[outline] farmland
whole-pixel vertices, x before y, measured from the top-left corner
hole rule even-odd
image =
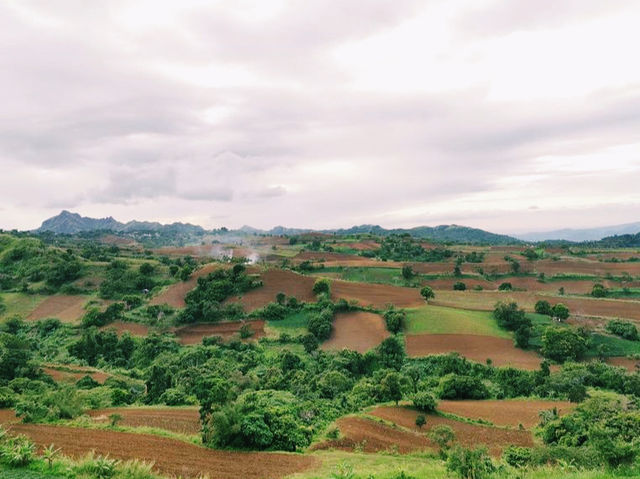
[[[609,267],[632,264],[608,262],[618,254],[574,258],[561,249],[536,249],[537,260],[524,258],[524,246],[443,245],[406,239],[301,235],[297,237],[250,237],[245,244],[238,242],[165,246],[144,251],[137,243],[106,238],[99,261],[84,259],[74,238],[65,238],[65,253],[53,246],[42,246],[79,264],[80,277],[57,289],[19,276],[1,296],[3,362],[12,365],[0,369],[1,422],[11,435],[23,434],[42,448],[52,443],[66,456],[57,468],[73,468],[107,455],[125,469],[127,460],[152,461],[154,473],[166,477],[265,477],[299,479],[327,479],[347,465],[362,477],[394,478],[398,470],[423,472],[431,477],[451,477],[441,456],[486,445],[489,462],[521,477],[558,477],[558,462],[549,455],[571,453],[547,438],[550,426],[568,435],[562,424],[565,417],[587,429],[610,419],[587,416],[600,409],[634,417],[639,388],[637,362],[640,346],[631,329],[640,324],[639,303],[633,294],[640,278]],[[609,466],[592,443],[583,477],[592,477]],[[521,470],[506,460],[514,446],[532,453],[530,467]],[[549,331],[562,335],[574,350],[557,350],[545,338]],[[452,432],[451,449],[442,450],[433,437],[443,430]],[[565,318],[555,318],[554,306],[561,303],[569,309]],[[618,319],[625,337],[612,333],[608,323]],[[236,258],[256,254],[260,259],[250,265]],[[592,296],[593,285],[602,284],[604,297]],[[548,301],[549,311],[534,312],[539,301]],[[497,304],[506,306],[511,317],[502,317]],[[82,460],[93,449],[96,457]],[[231,254],[211,256],[213,250]]]

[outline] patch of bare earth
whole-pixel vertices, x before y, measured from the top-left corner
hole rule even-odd
[[[219,264],[208,264],[194,272],[188,280],[172,284],[159,294],[150,300],[150,304],[155,305],[167,304],[172,307],[177,308],[182,308],[186,306],[184,299],[187,293],[197,286],[197,279],[208,274],[221,267]]]
[[[234,297],[227,300],[231,302],[238,302],[244,306],[245,310],[250,311],[260,308],[271,302],[274,302],[276,296],[279,292],[283,292],[289,297],[295,297],[299,300],[305,302],[312,302],[316,300],[312,290],[316,278],[299,274],[289,270],[269,269],[260,273],[260,279],[264,282],[262,286],[249,291],[238,297]]]
[[[418,432],[427,433],[436,426],[447,425],[454,430],[456,442],[466,447],[474,447],[482,444],[486,445],[492,455],[499,456],[504,448],[510,445],[529,447],[533,446],[533,437],[531,432],[527,430],[501,428],[484,425],[468,423],[434,415],[426,415],[426,425],[420,429],[414,423],[419,412],[410,408],[400,407],[377,407],[370,414],[408,429]]]
[[[521,400],[447,400],[443,400],[438,403],[438,410],[475,420],[480,419],[488,421],[496,425],[517,427],[521,424],[527,428],[531,428],[539,424],[539,412],[556,408],[561,415],[571,411],[576,405],[565,401]]]
[[[120,321],[115,321],[107,325],[100,328],[100,329],[105,330],[114,329],[119,336],[126,332],[134,336],[147,336],[150,329],[147,325],[139,323]]]
[[[154,464],[154,469],[161,474],[192,479],[205,475],[215,479],[235,479],[239,478],[258,479],[276,479],[312,468],[318,464],[318,460],[313,457],[293,454],[223,451],[209,449],[180,441],[153,435],[46,425],[17,424],[11,426],[11,432],[29,436],[41,449],[52,444],[61,449],[63,454],[73,457],[81,457],[93,450],[98,454],[122,460],[136,459]]]
[[[543,359],[533,352],[520,349],[514,346],[513,340],[488,336],[465,334],[421,334],[406,336],[407,355],[415,357],[456,352],[469,359],[478,362],[484,363],[490,358],[495,366],[510,366],[523,369],[532,370],[538,369]]]
[[[110,409],[93,410],[88,413],[96,422],[108,422],[110,415],[115,414],[120,415],[123,419],[117,424],[133,427],[151,427],[170,431],[183,434],[199,434],[201,427],[199,413],[197,408],[108,408]]]
[[[224,339],[240,338],[239,333],[241,327],[246,324],[250,329],[253,334],[246,340],[256,340],[266,335],[264,329],[265,323],[262,319],[253,321],[238,321],[218,323],[202,323],[185,326],[175,329],[174,332],[178,338],[180,343],[186,345],[201,344],[203,337],[220,336]]]
[[[76,366],[63,366],[49,365],[42,368],[45,373],[53,378],[57,382],[76,382],[87,375],[97,382],[103,384],[111,375],[107,373],[91,368],[80,367]]]
[[[624,367],[630,372],[635,372],[640,371],[640,360],[623,357],[611,357],[606,359],[606,363],[615,366]]]
[[[28,320],[38,320],[48,318],[57,318],[64,322],[75,322],[81,319],[85,312],[84,305],[90,298],[85,296],[73,295],[55,295],[48,297],[37,306],[27,317]]]
[[[338,313],[333,323],[333,331],[331,337],[321,345],[321,349],[326,350],[341,350],[346,348],[363,353],[379,345],[389,334],[386,328],[383,318],[379,315],[373,313],[363,312]]]
[[[409,307],[416,307],[424,305],[424,301],[420,294],[418,289],[388,285],[353,282],[334,280],[331,284],[332,297],[335,299],[343,298],[349,301],[354,300],[363,306],[372,306],[378,309],[384,309],[387,305],[392,304],[400,308]]]

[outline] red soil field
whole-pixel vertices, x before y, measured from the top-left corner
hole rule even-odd
[[[150,427],[167,430],[178,433],[191,435],[198,434],[201,428],[199,413],[197,408],[108,408],[110,409],[93,410],[88,413],[96,422],[108,422],[110,414],[117,414],[122,416],[122,420],[117,424],[132,427]]]
[[[372,240],[368,240],[364,241],[348,243],[340,243],[339,246],[341,247],[350,248],[356,250],[363,251],[367,251],[376,250],[380,248],[380,244]]]
[[[218,245],[192,245],[194,246],[172,247],[167,247],[159,248],[154,250],[155,254],[170,256],[182,256],[205,257],[217,256],[220,249],[226,249],[226,246]]]
[[[524,430],[500,428],[476,424],[472,424],[434,415],[427,415],[426,425],[420,430],[415,424],[415,420],[419,412],[415,410],[403,407],[378,407],[369,414],[394,423],[405,428],[420,432],[427,433],[433,428],[440,425],[449,425],[455,432],[456,442],[466,447],[475,447],[480,444],[486,445],[492,455],[499,456],[504,448],[509,445],[529,447],[533,446],[533,438],[530,431]]]
[[[601,299],[585,297],[552,296],[530,292],[467,291],[436,291],[436,298],[430,302],[435,305],[455,307],[465,309],[492,311],[498,301],[516,301],[518,305],[528,311],[532,311],[536,301],[541,299],[548,300],[551,304],[562,303],[568,306],[572,315],[608,317],[609,318],[623,318],[640,321],[640,301],[609,299]]]
[[[633,372],[640,371],[640,360],[623,357],[611,357],[606,359],[606,363],[614,366],[618,366],[626,368],[629,372]]]
[[[400,268],[406,263],[390,261],[383,262],[375,259],[362,257],[362,256],[331,252],[312,252],[306,251],[298,254],[292,259],[297,265],[303,261],[309,261],[318,263],[322,262],[327,267],[345,266],[362,267],[391,267]]]
[[[70,366],[60,367],[53,365],[49,366],[46,366],[42,368],[44,372],[50,376],[57,382],[76,382],[85,376],[89,376],[100,384],[103,384],[107,378],[111,376],[110,374],[94,369],[77,366]]]
[[[9,425],[7,424],[18,422],[19,420],[16,416],[14,411],[10,409],[0,409],[0,425]]]
[[[85,311],[83,307],[86,302],[91,298],[85,296],[73,295],[56,295],[48,297],[37,306],[27,317],[28,320],[36,320],[48,318],[57,318],[64,322],[76,322],[84,315]]]
[[[257,340],[265,335],[264,327],[265,323],[262,319],[253,321],[238,321],[218,323],[204,323],[185,326],[175,329],[174,332],[178,338],[181,344],[186,345],[201,344],[203,337],[216,336],[220,336],[225,339],[229,339],[235,336],[239,338],[239,330],[244,324],[248,324],[254,334],[246,340]]]
[[[361,306],[373,305],[376,309],[381,309],[385,308],[387,304],[393,304],[398,307],[402,308],[407,307],[415,307],[424,305],[424,301],[420,294],[418,289],[386,285],[341,281],[335,280],[331,284],[332,297],[336,299],[343,298],[347,300],[357,300]]]
[[[127,332],[134,336],[147,336],[149,332],[150,327],[144,324],[131,322],[120,321],[116,321],[100,328],[102,330],[115,329],[118,335]]]
[[[167,304],[175,308],[181,308],[185,307],[184,299],[187,293],[196,287],[198,278],[204,276],[221,267],[221,264],[208,264],[194,272],[189,280],[172,284],[164,291],[155,297],[151,299],[150,304],[154,305]]]
[[[538,370],[543,359],[533,352],[516,348],[511,339],[465,334],[422,334],[406,336],[407,355],[415,357],[453,352],[457,352],[468,359],[485,364],[486,359],[490,358],[495,366],[510,366],[530,370]]]
[[[640,276],[640,262],[622,263],[608,263],[596,261],[580,260],[561,260],[557,261],[547,260],[541,260],[534,263],[536,272],[543,272],[549,276],[557,274],[575,274],[605,276],[607,273],[618,276],[625,272],[635,276]]]
[[[193,479],[206,474],[213,479],[235,479],[239,478],[260,479],[276,479],[297,472],[309,469],[318,464],[317,459],[307,456],[292,454],[223,451],[213,450],[176,440],[152,435],[102,430],[94,430],[59,426],[16,424],[11,427],[11,432],[29,436],[41,449],[53,443],[56,447],[61,448],[63,454],[73,457],[80,457],[93,450],[98,454],[122,460],[136,459],[154,464],[154,469],[162,474]]]
[[[322,350],[340,350],[347,348],[363,353],[375,347],[388,337],[389,333],[386,328],[383,318],[376,314],[365,312],[338,313],[333,323],[333,329],[332,336],[320,346]]]
[[[496,425],[517,427],[521,424],[528,429],[539,425],[539,412],[556,408],[560,414],[565,414],[574,408],[575,404],[564,401],[520,400],[443,400],[438,403],[438,410],[475,420],[480,419],[489,421]]]
[[[275,300],[276,295],[280,292],[284,293],[288,296],[295,296],[299,301],[310,302],[315,301],[315,296],[312,291],[313,285],[317,278],[301,275],[288,270],[270,269],[259,274],[264,286],[246,292],[242,297],[229,298],[228,301],[235,302],[239,302],[249,311],[257,309]]]
[[[340,432],[343,437],[336,440],[328,440],[312,446],[310,450],[338,449],[353,452],[356,448],[361,447],[363,452],[369,453],[397,451],[402,454],[429,448],[430,444],[424,435],[390,427],[372,419],[357,417],[345,417],[339,419],[336,423]]]

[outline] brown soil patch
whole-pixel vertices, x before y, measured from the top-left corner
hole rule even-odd
[[[634,359],[623,357],[611,357],[606,359],[606,363],[615,366],[624,367],[630,372],[635,372],[640,371],[640,359]]]
[[[81,319],[85,312],[83,305],[91,298],[85,296],[73,295],[56,295],[48,297],[43,301],[28,315],[27,319],[32,320],[38,320],[48,318],[57,318],[64,322],[75,322]]]
[[[382,261],[357,255],[351,255],[342,253],[328,252],[315,252],[305,251],[297,254],[293,259],[294,264],[298,264],[304,261],[310,261],[316,263],[321,263],[328,267],[335,267],[339,266],[350,267],[389,267],[400,268],[406,263],[391,261]]]
[[[122,420],[117,424],[132,427],[150,427],[167,430],[178,433],[191,435],[198,434],[201,428],[199,413],[197,408],[108,408],[110,409],[93,410],[88,413],[96,422],[101,422],[108,423],[110,414],[117,414],[122,416]]]
[[[17,417],[16,416],[14,411],[10,409],[0,409],[0,425],[5,425],[18,422],[19,421]]]
[[[557,274],[576,274],[602,276],[609,274],[618,276],[625,272],[635,276],[640,276],[640,262],[622,263],[608,263],[583,259],[567,260],[563,259],[558,261],[546,260],[541,260],[534,263],[536,272],[543,272],[549,276]]]
[[[524,430],[500,428],[463,422],[435,415],[428,415],[426,425],[420,430],[415,424],[415,420],[419,412],[415,410],[403,407],[378,407],[369,414],[394,423],[405,428],[420,432],[427,433],[433,428],[440,425],[450,426],[455,432],[456,441],[465,447],[474,447],[481,444],[486,445],[492,455],[499,456],[504,448],[509,445],[529,447],[533,446],[533,438],[530,431]]]
[[[196,287],[198,278],[204,276],[221,267],[221,264],[208,264],[195,271],[187,281],[182,281],[171,285],[165,290],[150,300],[150,304],[155,305],[167,304],[172,307],[177,308],[182,308],[186,306],[184,299],[187,293]]]
[[[380,244],[378,242],[371,240],[367,241],[364,241],[348,243],[340,243],[339,246],[341,247],[350,248],[355,250],[364,251],[369,251],[376,250],[380,248]]]
[[[90,368],[86,368],[77,366],[62,367],[54,366],[46,366],[42,368],[45,373],[53,378],[57,382],[76,382],[80,379],[86,376],[89,376],[102,385],[108,377],[112,376],[110,374]]]
[[[519,400],[458,400],[454,401],[448,400],[441,400],[438,405],[438,410],[475,420],[480,419],[489,421],[496,425],[517,427],[521,424],[528,429],[539,425],[539,412],[556,408],[560,414],[566,413],[572,410],[576,405],[565,401]]]
[[[303,302],[311,302],[315,301],[315,296],[312,291],[316,278],[308,276],[301,275],[289,270],[270,269],[259,274],[264,286],[262,286],[247,292],[241,297],[231,298],[227,301],[240,302],[248,311],[252,311],[275,301],[276,295],[280,292],[285,293],[288,297],[292,296]]]
[[[218,323],[205,323],[189,325],[175,329],[174,332],[178,338],[180,343],[186,345],[201,344],[203,337],[216,336],[220,336],[225,339],[229,339],[233,337],[239,338],[239,330],[245,324],[249,325],[253,334],[248,340],[256,340],[266,335],[264,329],[265,323],[262,319],[254,321],[238,321]]]
[[[317,460],[313,457],[292,454],[222,451],[208,449],[176,440],[152,435],[56,426],[19,424],[11,427],[11,432],[28,435],[40,447],[45,447],[52,443],[62,449],[63,454],[74,457],[80,457],[93,450],[98,454],[122,460],[136,459],[154,463],[154,469],[164,475],[194,478],[207,474],[213,479],[225,479],[250,478],[256,479],[277,478],[308,469],[317,464]]]
[[[333,329],[332,336],[320,346],[322,350],[341,350],[346,348],[363,353],[377,346],[389,335],[383,318],[376,314],[365,312],[351,312],[337,314],[333,324]]]
[[[388,285],[340,281],[335,280],[331,284],[332,297],[335,299],[343,298],[347,300],[356,300],[360,305],[365,306],[371,305],[377,309],[384,309],[386,305],[391,304],[401,308],[410,307],[415,307],[424,305],[424,301],[420,294],[418,289]]]
[[[424,435],[394,428],[378,422],[372,419],[357,417],[345,417],[335,421],[343,438],[335,440],[328,440],[313,446],[311,450],[338,449],[352,452],[359,447],[364,452],[371,453],[396,451],[403,454],[426,449],[431,445]]]
[[[149,332],[150,328],[149,326],[144,324],[131,322],[119,321],[115,321],[99,329],[104,330],[115,329],[119,336],[124,333],[127,332],[134,336],[147,336]]]
[[[485,363],[486,359],[490,358],[495,366],[510,366],[530,370],[538,370],[543,359],[533,352],[516,348],[511,339],[465,334],[419,334],[421,335],[406,335],[407,355],[414,357],[457,352],[468,359],[478,362]]]

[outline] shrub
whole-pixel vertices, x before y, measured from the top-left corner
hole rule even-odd
[[[540,300],[536,302],[534,309],[536,313],[550,316],[552,313],[552,309],[551,305],[548,301],[544,300]]]
[[[439,448],[440,456],[444,459],[446,456],[446,451],[450,448],[452,443],[455,439],[455,434],[453,430],[450,426],[446,425],[440,425],[433,428],[429,433],[429,439],[433,441]]]
[[[557,319],[562,321],[568,319],[570,313],[568,307],[562,303],[558,303],[552,307],[552,316]]]
[[[23,467],[29,465],[34,460],[36,448],[34,443],[31,440],[24,436],[18,436],[7,439],[0,447],[0,459],[7,464],[13,467]]]
[[[581,357],[586,350],[587,346],[586,341],[583,337],[573,330],[568,328],[561,328],[547,327],[542,336],[542,341],[541,352],[544,357],[560,362],[571,360],[575,360]]]
[[[462,479],[482,479],[488,476],[496,470],[485,447],[480,447],[473,449],[469,449],[459,446],[457,446],[449,452],[446,465],[447,470],[455,474]]]
[[[440,380],[438,388],[438,396],[442,399],[485,399],[489,397],[489,392],[487,388],[478,377],[465,375],[457,375],[452,373],[442,377]]]
[[[628,321],[616,320],[611,320],[606,324],[606,329],[609,333],[614,334],[628,340],[634,341],[638,341],[639,337],[637,327],[632,323]]]
[[[325,340],[329,338],[331,334],[332,328],[332,322],[324,317],[320,315],[314,315],[308,322],[307,327],[310,333],[314,335],[319,341]]]
[[[418,410],[429,413],[435,411],[437,407],[437,400],[431,392],[425,391],[419,391],[413,396],[412,401],[414,405]]]
[[[498,288],[499,291],[509,291],[513,290],[512,284],[509,282],[503,282],[505,283],[501,283]]]
[[[420,429],[426,424],[426,418],[424,414],[419,414],[416,418],[415,422],[416,426]]]
[[[420,291],[421,296],[424,298],[427,303],[428,303],[429,299],[434,299],[435,295],[432,288],[429,286],[424,286]]]
[[[602,284],[598,283],[599,284],[594,284],[594,285],[591,292],[591,296],[598,298],[606,297],[608,293],[608,290]]]
[[[531,463],[532,457],[532,449],[530,448],[510,445],[503,452],[502,457],[505,462],[513,467],[519,468],[527,466]]]
[[[390,309],[384,313],[384,317],[386,325],[387,330],[393,334],[399,333],[403,328],[406,315],[404,311]]]
[[[523,309],[519,309],[517,303],[513,302],[510,303],[498,302],[494,310],[493,315],[500,327],[508,330],[515,331],[524,326],[531,327],[531,321],[527,318]]]
[[[324,293],[328,295],[329,293],[330,295],[330,282],[326,279],[322,278],[315,281],[314,285],[312,290],[315,295],[318,295]]]
[[[453,284],[453,290],[459,291],[463,291],[466,290],[466,284],[463,282],[457,282]]]

